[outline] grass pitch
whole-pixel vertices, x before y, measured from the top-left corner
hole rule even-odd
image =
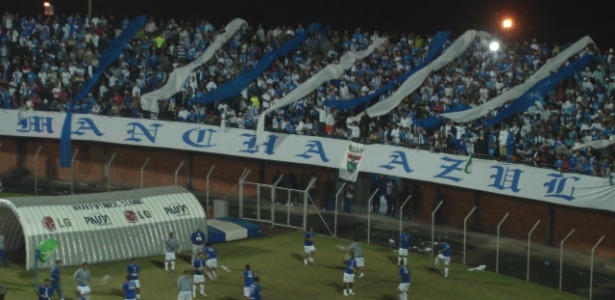
[[[345,297],[342,293],[343,253],[334,246],[341,244],[346,246],[351,242],[317,234],[315,238],[315,245],[317,250],[315,264],[308,266],[303,265],[303,233],[298,231],[272,231],[265,229],[265,237],[214,245],[218,252],[218,266],[228,266],[230,273],[225,272],[218,268],[218,282],[206,282],[207,298],[197,294],[196,299],[211,299],[242,300],[243,281],[241,275],[245,265],[249,263],[256,275],[261,277],[264,299],[376,299],[393,300],[398,299],[397,286],[397,255],[392,248],[364,245],[366,272],[365,278],[355,278],[354,296]],[[581,299],[580,297],[535,284],[486,271],[468,272],[468,267],[452,263],[449,278],[444,280],[442,273],[433,269],[433,262],[429,255],[412,253],[408,259],[412,274],[408,299]],[[178,257],[176,273],[164,273],[163,268],[163,256],[138,259],[141,266],[141,299],[177,299],[176,283],[183,270],[190,269],[190,253],[184,253]],[[91,284],[94,300],[111,299],[124,299],[119,287],[124,281],[126,267],[130,260],[128,256],[125,261],[112,263],[90,265],[93,277]],[[22,266],[13,265],[8,268],[0,268],[0,278],[8,289],[7,299],[34,299],[33,272],[24,270]],[[62,271],[62,286],[67,299],[74,299],[75,282],[71,277],[77,267],[64,267]],[[105,273],[111,276],[107,285],[100,284]],[[48,270],[41,270],[40,283],[48,274]],[[461,254],[453,250],[453,256]]]

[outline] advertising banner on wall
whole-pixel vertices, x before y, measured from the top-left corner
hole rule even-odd
[[[365,145],[355,172],[365,172],[383,174],[410,179],[430,182],[564,205],[605,210],[615,211],[615,187],[610,184],[607,178],[595,177],[572,173],[560,173],[554,170],[473,158],[471,172],[464,171],[468,160],[467,156],[439,153],[379,144]],[[311,165],[339,169],[343,163],[348,170],[348,150],[350,141],[320,137],[267,132],[263,142],[258,143],[253,130],[227,128],[221,131],[220,127],[192,123],[84,115],[76,115],[73,119],[72,140],[104,142],[116,144],[173,149]],[[59,139],[62,123],[66,114],[46,112],[0,110],[0,135]]]

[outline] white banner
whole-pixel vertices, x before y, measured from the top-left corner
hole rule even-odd
[[[348,146],[345,153],[344,157],[342,157],[340,166],[339,175],[340,178],[349,181],[356,182],[359,172],[363,156],[366,146],[362,144],[351,142]]]
[[[550,59],[525,82],[512,88],[506,92],[474,108],[468,110],[457,112],[440,114],[440,116],[450,119],[456,122],[469,122],[479,118],[485,115],[509,101],[520,97],[537,83],[548,76],[554,71],[558,69],[571,57],[585,48],[589,44],[594,42],[589,36],[585,36],[566,49],[556,56]]]
[[[237,18],[232,21],[225,27],[225,31],[217,36],[211,45],[209,45],[203,54],[193,61],[185,66],[174,69],[169,78],[163,87],[157,90],[142,95],[141,100],[141,105],[144,110],[148,110],[154,113],[159,113],[158,99],[168,99],[180,91],[186,80],[192,72],[195,69],[210,60],[221,47],[243,26],[247,24],[244,20]]]
[[[474,30],[468,30],[453,42],[445,52],[429,64],[409,77],[393,95],[373,105],[367,109],[367,114],[372,118],[386,114],[398,106],[404,98],[421,86],[431,72],[437,70],[450,63],[464,52],[472,43],[476,37],[486,38],[490,35],[485,32],[478,32]]]
[[[376,38],[367,49],[359,51],[349,51],[343,54],[339,64],[330,64],[328,65],[315,75],[311,77],[273,105],[262,113],[259,117],[257,131],[258,140],[263,141],[265,119],[266,115],[278,109],[286,106],[298,101],[327,81],[338,78],[342,75],[344,71],[352,67],[356,61],[366,57],[381,46],[387,40],[384,38]]]
[[[464,172],[467,156],[442,154],[378,144],[366,146],[359,171],[364,172],[384,174],[411,179],[431,182],[565,205],[615,211],[615,187],[610,185],[608,179],[569,173],[561,174],[557,171],[516,164],[507,164],[495,161],[473,158],[473,169],[470,175]],[[349,141],[319,137],[266,132],[264,142],[257,143],[254,131],[229,128],[223,133],[219,127],[191,123],[83,115],[74,115],[72,127],[72,139],[79,140],[182,150],[301,164],[306,164],[339,169],[348,147]],[[14,110],[0,110],[0,135],[39,138],[50,138],[59,139],[65,114],[45,112],[22,112]]]

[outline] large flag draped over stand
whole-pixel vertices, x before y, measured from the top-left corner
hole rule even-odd
[[[104,72],[104,70],[112,64],[126,47],[130,41],[136,34],[140,30],[145,27],[147,20],[147,15],[142,15],[133,19],[117,38],[112,41],[102,54],[98,62],[98,65],[91,78],[87,81],[82,89],[76,96],[73,101],[83,99],[100,78]],[[72,145],[71,140],[72,110],[73,102],[67,104],[67,114],[62,129],[62,134],[60,142],[60,167],[71,167],[71,159]]]
[[[383,38],[379,38],[374,40],[370,46],[366,49],[361,51],[347,51],[340,59],[340,64],[330,64],[328,65],[315,75],[311,77],[273,105],[262,113],[259,117],[257,128],[257,141],[261,143],[264,138],[265,116],[270,113],[278,109],[288,105],[301,99],[320,86],[320,85],[329,80],[338,78],[342,75],[343,71],[353,66],[356,60],[362,59],[370,54],[387,40]]]
[[[613,144],[615,144],[615,139],[611,139],[609,140],[599,140],[587,142],[579,145],[572,148],[572,150],[577,150],[582,149],[588,147],[595,149],[602,149],[607,147]]]
[[[428,53],[423,63],[417,65],[415,68],[408,72],[389,82],[373,93],[364,96],[346,100],[326,101],[323,104],[324,106],[333,107],[340,109],[349,109],[361,104],[365,103],[377,97],[393,88],[399,83],[404,81],[419,70],[421,69],[433,60],[443,48],[451,33],[450,31],[437,32],[433,37]]]
[[[447,118],[460,123],[469,122],[482,117],[490,112],[506,103],[507,101],[518,98],[522,95],[538,82],[550,75],[552,71],[556,70],[562,65],[571,57],[585,48],[589,43],[594,44],[593,40],[588,36],[585,36],[566,49],[556,56],[550,59],[536,72],[525,82],[512,88],[508,91],[474,108],[459,112],[441,114],[440,116]]]
[[[159,89],[143,95],[141,97],[141,107],[145,110],[155,113],[159,113],[158,99],[167,99],[179,92],[189,75],[197,68],[211,59],[220,48],[242,27],[248,23],[242,19],[236,18],[227,25],[223,33],[218,34],[212,44],[207,48],[203,54],[193,61],[183,67],[177,68],[170,74],[169,78],[163,87]]]
[[[264,55],[254,68],[244,72],[236,78],[201,96],[188,100],[193,103],[202,103],[204,104],[234,97],[238,95],[252,82],[262,73],[278,58],[294,50],[303,43],[310,33],[318,33],[322,32],[321,26],[316,23],[312,23],[307,29],[300,33],[280,47]]]
[[[360,169],[361,162],[363,161],[363,154],[366,148],[365,145],[353,142],[350,142],[347,149],[345,154],[341,161],[339,172],[339,178],[347,181],[356,182]]]
[[[486,122],[487,126],[491,127],[503,121],[507,118],[514,115],[525,111],[534,105],[537,100],[544,106],[543,96],[554,88],[563,80],[574,75],[576,71],[577,71],[592,63],[601,61],[599,57],[592,55],[587,55],[573,62],[556,73],[541,80],[534,86],[504,109]]]
[[[477,36],[483,38],[489,37],[489,34],[485,32],[478,32],[475,30],[468,30],[454,42],[445,52],[432,62],[420,70],[415,73],[406,80],[395,93],[388,98],[377,103],[367,109],[367,113],[371,118],[387,114],[392,110],[399,105],[403,98],[415,91],[427,78],[432,71],[437,70],[450,63],[464,52],[472,43]]]

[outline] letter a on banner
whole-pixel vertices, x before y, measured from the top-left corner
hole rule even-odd
[[[340,180],[342,179],[353,182],[356,182],[359,172],[361,163],[363,159],[363,154],[366,148],[366,146],[362,144],[351,142],[348,147],[344,156],[341,162],[339,173]]]

